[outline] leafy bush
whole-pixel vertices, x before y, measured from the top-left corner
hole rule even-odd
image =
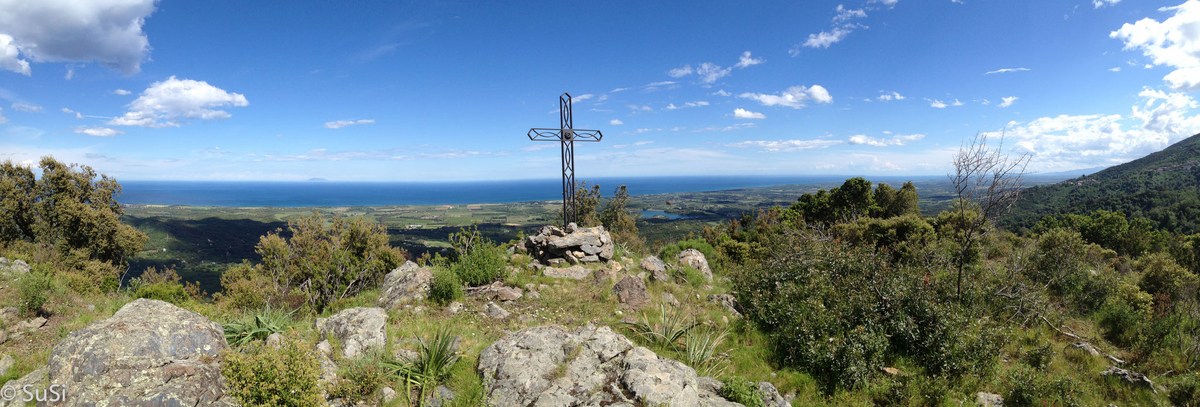
[[[304,302],[319,312],[336,300],[351,297],[365,290],[376,287],[384,275],[404,261],[406,253],[389,245],[387,232],[383,226],[362,218],[351,219],[334,217],[327,228],[325,218],[318,213],[289,222],[290,238],[284,238],[277,232],[261,237],[255,251],[263,258],[259,267],[238,269],[229,280],[230,285],[242,285],[237,296],[249,294],[241,290],[254,289],[255,284],[239,283],[235,279],[246,279],[252,282],[262,281],[265,275],[271,284],[257,286],[259,291],[268,291],[264,299],[236,298],[238,302],[268,302],[290,306],[288,297],[294,294],[302,296]],[[228,280],[223,275],[223,288]]]
[[[742,376],[734,376],[725,381],[720,393],[721,396],[730,401],[741,404],[747,407],[766,407],[759,393],[756,383]]]
[[[136,298],[148,298],[178,304],[191,297],[181,282],[181,277],[172,269],[166,268],[160,272],[155,268],[151,266],[139,277],[129,283]]]
[[[1054,380],[1050,380],[1033,370],[1026,368],[1019,368],[1010,373],[1007,379],[1009,386],[1009,390],[1004,396],[1004,406],[1025,407],[1049,405],[1062,406],[1081,406],[1079,384],[1067,377]]]
[[[274,333],[284,333],[287,327],[292,323],[291,312],[285,312],[280,309],[273,309],[268,306],[262,310],[247,315],[240,320],[223,324],[224,334],[228,343],[235,346],[242,346],[255,341],[265,340],[270,335]]]
[[[123,267],[129,258],[141,250],[147,240],[147,236],[128,225],[121,224],[119,218],[123,212],[115,197],[121,193],[121,185],[106,175],[100,175],[100,180],[92,168],[75,164],[67,165],[47,156],[40,160],[41,178],[37,180],[31,167],[20,166],[7,160],[0,164],[0,243],[22,240],[39,242],[55,248],[62,254],[77,250],[85,254],[87,258]]]
[[[221,372],[229,385],[231,393],[244,404],[250,406],[318,406],[324,404],[317,390],[321,371],[316,355],[296,341],[289,338],[284,340],[281,348],[277,350],[260,342],[256,342],[240,348],[223,352],[222,357]]]
[[[49,273],[43,265],[39,264],[34,267],[17,281],[18,300],[17,307],[22,314],[29,315],[34,315],[40,313],[43,305],[48,301],[50,291],[53,286],[53,281]]]
[[[462,283],[457,274],[449,270],[438,267],[433,269],[433,276],[430,286],[429,299],[441,305],[446,305],[453,301],[464,297]]]
[[[1133,305],[1117,299],[1111,299],[1098,311],[1098,325],[1103,329],[1105,339],[1119,346],[1128,347],[1137,342],[1139,326],[1148,316]]]
[[[1197,290],[1198,280],[1197,276],[1185,268],[1180,266],[1165,253],[1160,252],[1148,255],[1138,260],[1135,267],[1143,272],[1139,285],[1141,289],[1152,296],[1163,294],[1173,300],[1177,300],[1186,296],[1194,296]]]
[[[328,390],[329,396],[333,398],[340,398],[352,404],[368,399],[390,379],[391,372],[383,356],[377,353],[371,353],[353,360],[347,366],[343,368],[337,380],[331,384]]]
[[[896,262],[917,260],[922,250],[936,238],[936,233],[932,225],[917,215],[908,214],[887,219],[867,218],[861,218],[854,222],[834,225],[831,229],[831,234],[849,243],[860,245],[869,245],[892,253],[892,261]]]
[[[1170,387],[1168,398],[1174,406],[1185,407],[1200,407],[1200,378],[1195,372],[1184,376],[1178,381]]]
[[[458,258],[450,266],[451,270],[465,283],[470,286],[485,285],[503,279],[503,272],[506,262],[506,257],[504,251],[489,240],[479,235],[477,229],[469,230],[465,229],[451,236],[451,241],[456,242],[456,251]]]
[[[1052,344],[1048,343],[1044,345],[1027,351],[1024,359],[1027,364],[1035,369],[1043,371],[1049,366],[1055,353]]]

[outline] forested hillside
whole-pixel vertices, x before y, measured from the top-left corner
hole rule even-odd
[[[1143,219],[1150,222],[1156,228],[1186,234],[1200,233],[1200,134],[1186,139],[1145,157],[1086,176],[1064,181],[1058,184],[1034,187],[1023,191],[1021,200],[999,223],[1010,230],[1017,231],[1031,228],[1046,215],[1073,214],[1086,215],[1098,210],[1119,211],[1134,219]]]

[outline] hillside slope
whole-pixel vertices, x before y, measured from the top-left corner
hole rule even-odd
[[[1087,214],[1097,210],[1121,211],[1130,217],[1149,220],[1158,228],[1188,234],[1200,232],[1200,135],[1195,135],[1142,158],[1086,176],[1072,179],[1055,184],[1030,188],[1022,193],[1022,197],[1013,210],[998,223],[1013,231],[1030,228],[1045,216],[1069,213]]]

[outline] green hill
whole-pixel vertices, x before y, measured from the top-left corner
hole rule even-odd
[[[1010,230],[1029,229],[1045,216],[1070,213],[1085,215],[1097,210],[1123,211],[1128,217],[1150,220],[1159,228],[1189,234],[1200,232],[1200,135],[1195,135],[1142,158],[1089,175],[1064,181],[1056,184],[1030,188],[1024,191],[1020,200],[1009,214],[1001,219],[999,223]]]

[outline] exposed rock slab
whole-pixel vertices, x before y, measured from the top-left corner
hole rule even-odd
[[[626,276],[613,287],[613,291],[616,295],[619,303],[630,309],[639,309],[650,304],[650,297],[645,284],[642,279],[632,276]]]
[[[578,265],[569,267],[564,268],[554,267],[548,267],[543,270],[543,275],[554,278],[581,280],[588,278],[593,274],[588,268]]]
[[[695,371],[682,363],[657,356],[648,349],[636,346],[626,338],[607,327],[586,326],[572,330],[560,326],[552,325],[528,328],[505,336],[485,349],[480,355],[478,369],[490,385],[485,390],[493,404],[549,407],[564,406],[623,406],[646,405],[699,406],[734,406],[712,392],[699,388]]]
[[[221,326],[199,314],[162,301],[139,299],[124,306],[111,317],[72,333],[53,348],[48,365],[48,382],[65,385],[68,389],[67,405],[237,405],[229,395],[217,361],[218,353],[228,348]]]
[[[341,344],[342,357],[348,359],[354,358],[371,348],[384,348],[386,344],[386,329],[387,313],[381,308],[358,307],[344,310],[328,318],[323,325],[323,333],[337,337]]]
[[[696,249],[688,249],[680,252],[676,257],[681,265],[688,265],[698,270],[704,276],[708,283],[713,283],[713,277],[711,269],[704,254]]]

